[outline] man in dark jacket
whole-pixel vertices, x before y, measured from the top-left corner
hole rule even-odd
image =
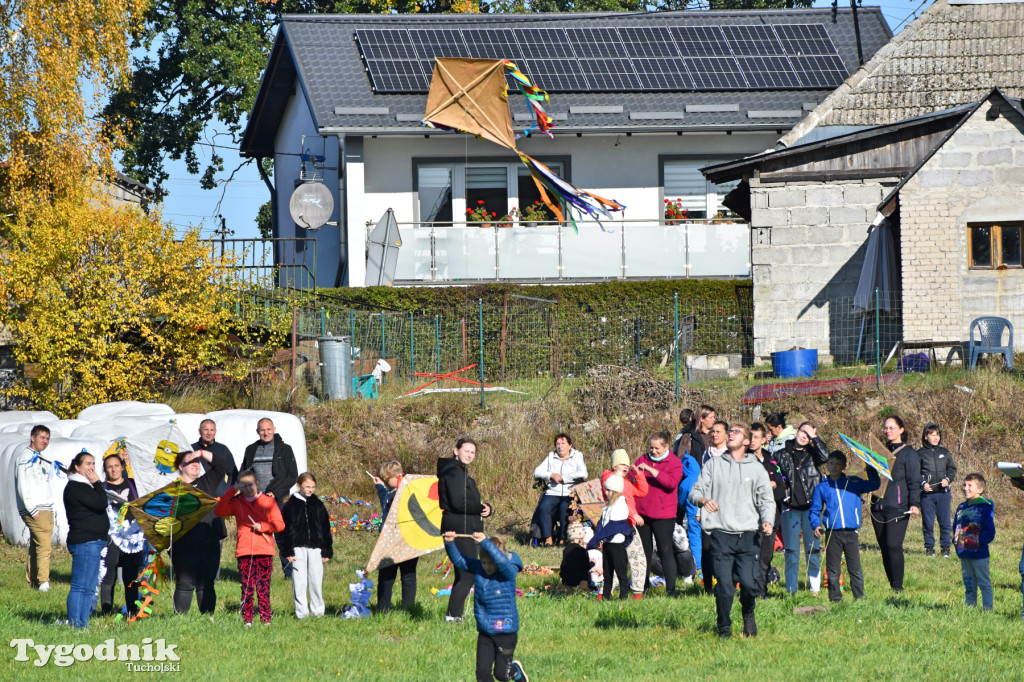
[[[238,472],[233,455],[228,447],[222,443],[215,440],[217,431],[216,424],[212,419],[204,419],[199,426],[199,440],[191,446],[194,451],[204,450],[212,453],[215,458],[222,458],[226,469],[229,472],[224,482],[218,489],[217,497],[224,493],[230,485],[234,483]],[[204,474],[212,468],[203,461]]]
[[[187,533],[172,544],[170,552],[175,580],[175,588],[173,600],[175,613],[184,614],[190,610],[194,591],[198,602],[200,613],[212,613],[216,605],[215,581],[220,559],[220,542],[226,535],[226,529],[223,519],[217,517],[212,510]],[[208,451],[190,451],[177,454],[175,464],[182,481],[191,485],[212,496],[216,496],[216,492],[227,473],[222,458],[216,458]],[[204,475],[202,465],[203,461],[211,467]]]
[[[275,500],[280,511],[298,477],[297,465],[292,448],[276,433],[276,429],[271,419],[265,418],[259,420],[257,427],[259,439],[247,447],[244,454],[241,470],[253,469],[256,474],[259,488],[268,497]],[[290,579],[291,565],[281,553],[282,568],[286,577]],[[280,551],[281,544],[278,534],[274,534]]]
[[[787,442],[778,460],[782,475],[786,480],[788,494],[781,517],[781,532],[785,549],[785,577],[787,593],[794,594],[798,588],[801,535],[807,563],[808,587],[815,596],[820,589],[821,577],[820,544],[810,523],[809,514],[814,490],[823,479],[819,467],[827,462],[829,450],[811,422],[804,422],[798,429],[794,438]]]
[[[918,450],[922,482],[921,507],[923,532],[926,556],[935,556],[934,520],[938,517],[940,532],[940,545],[943,557],[951,557],[951,484],[955,479],[957,468],[951,454],[946,448],[941,446],[941,432],[938,426],[930,422],[924,428],[922,436],[922,448]]]
[[[764,448],[769,439],[768,431],[762,423],[756,423],[751,426],[751,440],[749,449],[760,461],[768,474],[776,507],[776,516],[772,527],[779,528],[781,524],[781,512],[786,492],[786,484],[777,461],[770,456]],[[767,593],[768,578],[775,549],[776,533],[761,537],[759,561],[759,570],[757,575],[758,589],[758,597],[765,598]]]
[[[199,440],[191,445],[193,451],[208,451],[212,453],[213,457],[222,460],[222,468],[228,472],[223,478],[216,490],[216,497],[222,496],[236,480],[238,472],[233,455],[227,446],[215,440],[217,431],[215,422],[211,419],[204,419],[199,426]],[[215,580],[220,580],[220,557],[222,552],[223,536],[218,544],[217,574]],[[204,473],[209,473],[213,468],[207,464],[205,459],[201,459],[201,463]],[[223,520],[219,521],[223,526]]]

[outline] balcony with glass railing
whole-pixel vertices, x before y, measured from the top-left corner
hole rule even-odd
[[[750,248],[749,227],[746,223],[727,220],[617,220],[613,221],[577,221],[578,232],[569,223],[515,221],[506,223],[399,223],[401,238],[395,284],[510,281],[533,282],[555,281],[574,282],[676,278],[734,278],[750,276]]]

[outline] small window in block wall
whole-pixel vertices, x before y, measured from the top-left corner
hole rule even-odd
[[[968,246],[969,268],[1015,268],[1022,267],[1022,223],[1006,223],[1004,224],[977,224],[968,226]]]

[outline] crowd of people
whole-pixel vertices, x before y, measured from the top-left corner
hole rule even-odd
[[[935,423],[925,426],[920,450],[910,446],[907,428],[899,416],[888,416],[881,425],[891,467],[887,478],[866,466],[866,477],[848,475],[845,453],[829,449],[812,422],[788,425],[785,412],[771,413],[762,424],[727,423],[708,405],[680,412],[681,429],[674,439],[665,431],[649,436],[646,452],[634,459],[623,449],[615,450],[600,477],[604,505],[598,522],[587,528],[569,513],[574,486],[589,479],[588,465],[568,434],[560,433],[533,475],[543,493],[530,528],[540,547],[564,545],[560,577],[569,588],[599,589],[600,598],[639,599],[662,583],[668,596],[676,596],[678,583],[699,583],[715,596],[718,635],[732,636],[732,606],[738,590],[744,636],[757,636],[755,605],[774,581],[782,582],[787,593],[796,594],[803,574],[806,588],[816,596],[822,587],[822,546],[830,601],[840,601],[843,559],[854,600],[865,598],[859,539],[864,495],[871,495],[868,510],[887,579],[894,593],[904,588],[904,544],[910,515],[921,514],[925,555],[936,556],[936,519],[939,551],[946,558],[955,550],[961,562],[966,604],[993,608],[987,549],[995,534],[993,503],[984,497],[985,478],[977,472],[963,478],[965,501],[954,510],[950,499],[958,468]],[[179,453],[174,464],[181,481],[219,499],[215,507],[171,547],[175,613],[188,613],[195,596],[200,614],[214,611],[226,516],[235,518],[243,623],[251,627],[257,606],[262,624],[271,623],[270,588],[275,555],[292,581],[295,617],[324,616],[323,567],[332,557],[331,523],[311,472],[298,473],[295,456],[268,418],[259,420],[256,440],[245,451],[240,472],[229,449],[216,440],[216,424],[207,418],[191,451]],[[470,472],[478,444],[463,437],[437,464],[440,533],[455,572],[445,617],[449,623],[463,622],[466,598],[474,591],[478,679],[527,680],[522,664],[514,658],[519,626],[514,583],[524,564],[500,536],[484,536],[484,520],[493,514]],[[97,602],[97,577],[106,569],[98,591],[102,613],[114,612],[114,590],[120,573],[127,616],[135,612],[145,552],[123,552],[108,536],[110,514],[139,497],[124,453],[105,455],[101,481],[95,456],[83,451],[70,463],[64,495],[72,569],[67,608],[69,624],[84,628]],[[29,444],[16,461],[17,508],[31,532],[26,577],[33,588],[48,591],[54,504],[49,491],[56,464],[46,454],[51,432],[41,424],[32,429]],[[416,557],[379,569],[377,612],[390,611],[395,580],[401,575],[401,604],[410,609],[416,601]],[[390,459],[372,476],[385,519],[405,473],[400,462]],[[783,577],[771,566],[779,538],[785,555]]]

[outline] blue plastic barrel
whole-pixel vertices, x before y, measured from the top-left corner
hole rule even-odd
[[[772,353],[774,376],[780,378],[810,377],[816,374],[818,362],[818,351],[814,349],[782,351]]]

